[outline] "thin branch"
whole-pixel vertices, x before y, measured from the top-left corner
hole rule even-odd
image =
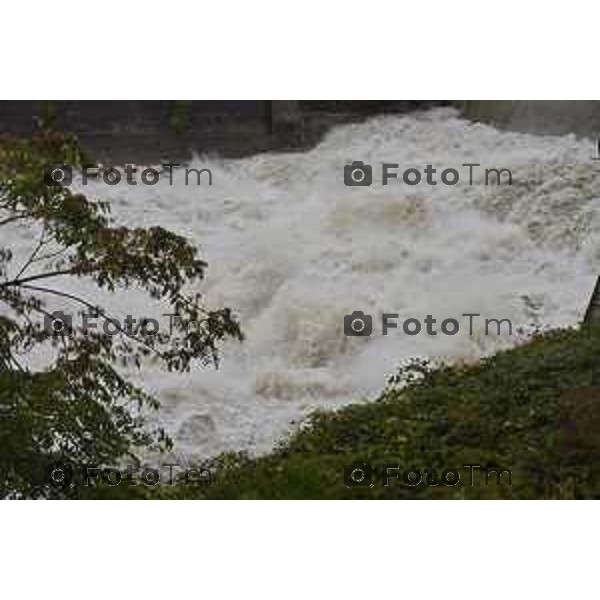
[[[35,258],[43,246],[45,242],[46,227],[44,226],[38,243],[36,247],[33,251],[29,258],[22,267],[18,273],[15,277],[15,280],[18,280],[33,262],[34,262]]]
[[[60,255],[65,253],[68,249],[69,248],[61,248],[59,250],[36,257],[37,258],[33,261],[35,262],[39,262],[52,259]]]
[[[0,289],[7,287],[24,287],[23,283],[24,284],[33,281],[64,275],[77,274],[77,269],[74,268],[70,269],[58,270],[54,271],[35,275],[20,279],[16,279],[0,283]]]
[[[25,373],[26,371],[24,368],[17,359],[12,353],[9,353],[9,359],[15,364],[17,368],[20,372]]]
[[[97,311],[100,307],[91,303],[80,297],[69,293],[58,290],[53,289],[39,286],[33,286],[28,284],[24,284],[21,286],[25,289],[47,293],[69,299],[79,303],[91,309],[92,310]]]
[[[0,226],[2,226],[23,218],[27,218],[31,215],[25,214],[18,214],[20,215],[16,215],[9,217],[5,218],[5,219],[0,221]]]
[[[114,323],[120,323],[118,319],[114,318],[109,314],[104,311],[100,311],[100,307],[89,302],[79,297],[69,293],[44,287],[27,285],[21,285],[25,289],[46,293],[69,299],[79,303],[98,313],[98,316],[102,318],[106,321],[111,321]],[[144,346],[164,360],[166,360],[165,355],[149,344],[145,341],[131,334],[126,330],[119,326],[119,331],[127,337]]]

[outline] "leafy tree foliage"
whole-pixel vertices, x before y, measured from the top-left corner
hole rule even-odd
[[[0,139],[0,497],[51,497],[60,493],[44,484],[44,468],[56,461],[68,461],[76,469],[88,464],[113,465],[123,458],[136,459],[141,447],[164,449],[172,445],[164,430],[147,427],[147,412],[158,407],[158,401],[127,379],[124,367],[143,368],[146,361],[155,360],[169,371],[186,372],[197,363],[218,365],[218,343],[226,337],[242,339],[240,327],[229,308],[210,310],[203,306],[201,296],[195,292],[207,266],[187,240],[160,227],[131,228],[114,225],[108,203],[95,201],[60,185],[47,185],[42,174],[48,163],[82,164],[83,157],[74,138],[42,129],[29,140]],[[65,290],[61,284],[67,278],[76,278],[109,292],[136,288],[178,315],[169,334],[156,334],[142,323],[110,336],[100,328],[85,333],[75,318],[72,327],[50,336],[46,325],[52,317],[48,302],[78,307],[79,315],[92,310],[100,319],[115,319],[101,305]],[[35,240],[25,257],[19,256],[9,242],[20,237]]]

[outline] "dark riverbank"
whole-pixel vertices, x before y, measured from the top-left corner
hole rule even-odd
[[[104,164],[182,162],[189,160],[194,152],[236,158],[263,152],[305,150],[317,144],[332,126],[344,123],[358,122],[378,114],[400,114],[449,103],[445,101],[414,100],[394,101],[122,101],[0,101],[0,134],[29,136],[42,119],[51,122],[54,128],[75,133],[79,138],[83,149],[90,159]]]

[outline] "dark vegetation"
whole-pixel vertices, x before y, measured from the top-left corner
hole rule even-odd
[[[123,460],[136,461],[138,448],[170,449],[171,441],[162,429],[149,429],[146,425],[148,412],[158,407],[157,401],[124,377],[122,367],[142,367],[145,360],[154,360],[170,371],[188,371],[195,363],[214,364],[218,359],[217,343],[225,337],[241,338],[241,331],[229,309],[210,310],[203,306],[197,288],[207,266],[187,240],[158,226],[146,229],[121,227],[112,223],[109,206],[44,180],[44,170],[48,163],[82,164],[82,157],[75,139],[49,131],[43,125],[31,139],[4,139],[0,141],[0,497],[60,497],[60,491],[44,485],[44,468],[55,462],[67,462],[79,471],[84,464],[114,465]],[[84,335],[81,325],[83,312],[94,312],[100,321],[114,318],[123,323],[123,315],[111,315],[90,299],[64,291],[63,281],[76,278],[107,292],[135,288],[180,317],[173,320],[173,335],[155,335],[140,322],[120,335],[109,335],[99,328]],[[47,325],[53,319],[49,301],[54,309],[80,316],[62,331],[49,334]],[[17,256],[6,240],[10,243],[19,238],[34,240],[25,255]],[[40,352],[47,358],[40,362]]]

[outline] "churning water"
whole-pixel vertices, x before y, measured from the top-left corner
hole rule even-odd
[[[568,136],[546,137],[505,132],[460,119],[452,109],[441,109],[405,116],[387,116],[333,129],[318,147],[304,153],[264,154],[240,160],[202,158],[189,166],[212,169],[213,186],[184,185],[184,178],[174,175],[172,187],[166,178],[154,186],[87,186],[85,193],[110,199],[116,219],[137,226],[163,225],[194,240],[209,265],[203,290],[208,306],[230,306],[239,315],[247,341],[224,344],[220,370],[197,370],[188,375],[171,375],[150,367],[141,374],[142,381],[162,400],[161,418],[175,438],[177,450],[187,457],[200,457],[232,449],[264,452],[307,412],[375,396],[401,361],[414,356],[467,361],[517,342],[517,336],[484,336],[482,320],[470,337],[462,313],[481,313],[482,317],[511,319],[514,325],[572,325],[581,319],[600,264],[600,192],[591,141]],[[452,167],[464,173],[461,163],[482,163],[472,187],[464,176],[456,186],[421,184],[411,187],[396,179],[387,186],[345,187],[342,166],[352,161],[400,163],[400,170],[432,164],[439,171]],[[399,328],[383,338],[377,316],[384,312],[398,312],[401,318],[456,318],[464,324],[457,336],[406,335]],[[359,309],[374,316],[374,338],[344,337],[343,316]],[[514,185],[484,185],[483,172],[483,168],[511,168]],[[128,295],[118,300],[121,314],[151,315],[145,304]]]

